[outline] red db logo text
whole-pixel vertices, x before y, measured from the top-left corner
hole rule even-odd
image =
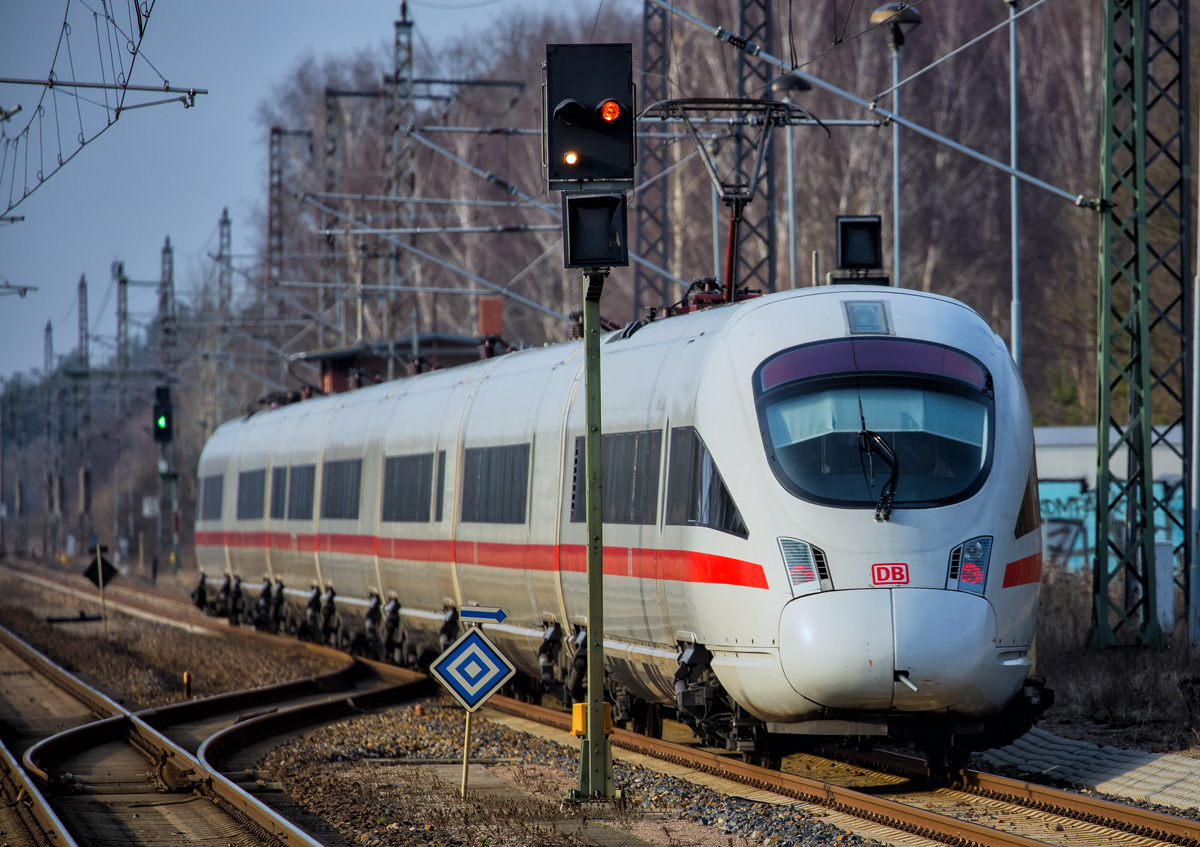
[[[906,585],[909,581],[908,567],[906,563],[877,563],[872,565],[872,580],[874,585]]]

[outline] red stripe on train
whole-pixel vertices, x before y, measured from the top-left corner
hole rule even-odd
[[[1006,566],[1002,587],[1007,588],[1039,582],[1042,568],[1042,556],[1040,552],[1009,563]]]
[[[311,552],[376,555],[386,559],[439,562],[519,570],[586,572],[586,547],[582,545],[526,545],[489,542],[394,539],[346,534],[323,533],[319,534],[209,531],[200,531],[195,536],[196,547],[264,548],[292,552]],[[766,589],[768,585],[761,565],[732,558],[694,551],[614,547],[604,547],[604,574],[612,576],[712,584],[723,584]]]

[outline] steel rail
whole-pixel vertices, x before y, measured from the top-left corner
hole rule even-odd
[[[6,627],[0,626],[0,641],[41,674],[69,693],[74,698],[87,706],[97,717],[105,718],[128,713],[122,706],[98,690],[88,685],[66,671],[46,656]]]
[[[299,729],[328,723],[435,694],[438,689],[432,678],[425,675],[392,667],[392,675],[404,679],[368,691],[314,703],[302,704],[269,712],[235,723],[213,734],[200,745],[197,756],[211,773],[222,773],[224,765],[230,756],[250,743]]]
[[[1142,836],[1192,847],[1200,844],[1200,822],[1071,792],[982,772],[966,771],[962,774],[963,790],[983,796],[999,799],[1036,809],[1052,808],[1061,814],[1065,810],[1070,811],[1069,817]]]
[[[212,735],[201,744],[197,752],[197,759],[208,774],[208,787],[242,814],[269,830],[280,816],[250,792],[240,787],[224,773],[224,764],[231,755],[252,743],[298,729],[326,724],[371,711],[430,695],[436,687],[432,679],[418,673],[392,668],[389,674],[406,676],[406,681],[381,687],[347,697],[286,708],[236,723]],[[319,843],[300,840],[306,845]]]
[[[4,745],[0,743],[0,781],[6,789],[3,793],[8,804],[17,808],[18,814],[35,840],[51,843],[59,847],[78,847],[78,843],[57,815],[37,786],[26,774],[21,765]],[[33,831],[36,827],[44,837],[39,840]]]
[[[1119,830],[1143,837],[1194,847],[1200,847],[1200,821],[1154,811],[999,775],[971,770],[961,770],[954,786],[966,792],[1043,811],[1051,811],[1062,816]],[[850,751],[827,748],[820,752],[845,760],[894,772],[913,773],[927,773],[925,763],[918,758],[884,751]]]
[[[47,738],[26,750],[22,761],[34,784],[49,785],[58,776],[47,762],[64,753],[77,754],[82,750],[111,741],[123,741],[133,746],[149,758],[160,783],[172,790],[190,787],[210,795],[224,813],[243,826],[263,833],[285,844],[321,847],[320,843],[282,815],[263,806],[246,792],[217,773],[210,772],[199,760],[140,717],[88,686],[5,628],[0,627],[0,639],[9,644],[22,659],[98,713],[115,712],[108,717]],[[223,696],[226,702],[241,703],[249,695],[246,691]],[[325,677],[349,678],[354,675],[349,668],[342,668]],[[179,715],[193,714],[196,708],[190,704],[180,704]],[[150,718],[160,717],[166,709],[148,710]],[[69,847],[75,842],[63,841],[64,847]],[[302,681],[304,686],[316,681]],[[287,689],[279,686],[277,694]]]
[[[613,745],[816,804],[944,843],[988,845],[992,847],[1031,847],[1045,843],[835,785],[741,762],[716,752],[683,746],[615,728],[611,737]],[[1200,845],[1200,822],[1095,798],[967,770],[962,788],[974,793],[1138,835],[1183,845]],[[503,697],[493,697],[488,707],[563,730],[571,730],[571,715]],[[924,773],[924,763],[913,758],[875,752],[861,760],[869,764]]]

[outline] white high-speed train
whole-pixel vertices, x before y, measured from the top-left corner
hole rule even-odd
[[[614,716],[653,733],[662,708],[673,710],[705,740],[758,757],[813,738],[883,736],[926,744],[990,745],[1021,733],[1049,703],[1051,693],[1029,672],[1042,562],[1032,427],[1024,389],[1004,344],[978,315],[958,301],[921,292],[870,286],[835,285],[780,293],[629,327],[602,338],[605,663]],[[400,661],[427,662],[457,633],[457,609],[470,604],[502,607],[509,618],[487,632],[529,681],[581,697],[586,619],[582,341],[539,348],[253,414],[219,427],[200,455],[196,545],[201,568],[209,574],[270,575],[295,609],[313,594],[314,609],[301,629],[313,638],[368,627],[355,643]],[[379,622],[383,596],[399,602],[399,628]],[[317,624],[316,595],[328,586],[325,624]]]

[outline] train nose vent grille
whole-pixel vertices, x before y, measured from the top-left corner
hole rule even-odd
[[[823,583],[828,581],[830,577],[824,552],[818,548],[812,547],[813,558],[815,563],[818,576]]]
[[[958,581],[961,562],[962,548],[961,546],[954,549],[951,553],[948,576],[949,580]]]
[[[791,586],[794,592],[798,589],[816,587],[817,582],[823,583],[829,580],[828,568],[824,552],[808,543],[797,539],[787,538],[778,539]]]

